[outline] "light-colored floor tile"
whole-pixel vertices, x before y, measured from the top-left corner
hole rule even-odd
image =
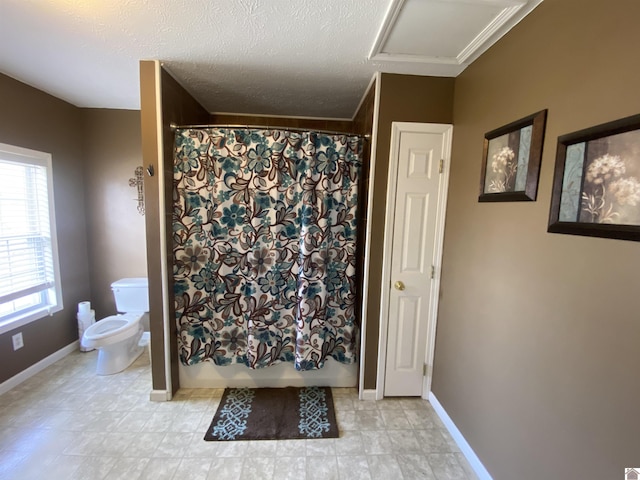
[[[212,462],[207,480],[240,480],[241,476],[244,459],[242,458],[215,458]]]
[[[128,458],[124,457],[122,458],[118,458],[116,463],[106,476],[104,480],[137,480],[141,475],[149,461],[149,458],[136,458],[132,457]]]
[[[123,456],[132,457],[145,457],[150,458],[166,434],[155,432],[148,433],[142,433],[137,435],[132,441]]]
[[[346,411],[351,410],[355,410],[354,405],[354,401],[350,397],[346,396],[339,396],[333,398],[335,410]]]
[[[361,434],[366,455],[374,455],[393,454],[393,447],[387,431],[362,431]]]
[[[352,432],[348,431],[342,433],[339,438],[335,439],[335,448],[337,456],[361,455],[365,453],[364,445],[362,439],[361,433],[357,431]]]
[[[69,421],[61,428],[63,428],[69,431],[79,432],[83,432],[87,431],[91,428],[98,422],[102,412],[90,410],[91,411],[83,411],[75,412],[69,411],[70,417]]]
[[[0,479],[20,478],[20,473],[24,471],[24,467],[26,464],[27,458],[27,454],[20,452],[3,451],[5,452],[0,452]]]
[[[454,453],[450,453],[448,454],[428,454],[427,456],[428,460],[437,480],[469,480],[462,467],[459,463]]]
[[[452,452],[460,453],[460,449],[457,444],[453,438],[446,429],[439,428],[438,431],[439,430],[442,436],[446,442],[449,448],[449,451]]]
[[[273,477],[275,469],[275,457],[247,457],[244,462],[242,470],[241,478],[252,479],[270,479]]]
[[[334,439],[330,438],[323,438],[319,439],[309,439],[305,440],[305,448],[306,456],[332,456],[336,455],[335,443]]]
[[[385,426],[381,411],[377,410],[356,410],[355,413],[356,423],[360,430],[384,430]]]
[[[172,432],[189,433],[195,433],[197,427],[198,427],[203,416],[203,413],[198,411],[185,411],[183,410],[174,416],[173,420],[169,426],[168,431]],[[209,416],[206,417],[210,420]]]
[[[122,395],[113,393],[105,393],[103,394],[98,394],[91,396],[90,400],[85,403],[86,405],[90,404],[93,409],[101,411],[117,411],[118,402]]]
[[[386,410],[382,409],[380,413],[383,419],[386,430],[407,430],[413,428],[411,424],[407,418],[403,410]]]
[[[197,412],[203,414],[211,411],[212,418],[217,406],[218,402],[213,400],[212,398],[205,397],[191,396],[185,403],[183,406],[183,410],[187,412]]]
[[[71,354],[0,397],[0,479],[38,480],[101,479],[111,480],[162,479],[274,479],[380,479],[477,480],[468,463],[428,402],[418,398],[391,398],[376,402],[359,400],[357,389],[335,387],[332,391],[340,436],[334,439],[209,442],[202,440],[223,394],[223,389],[181,389],[171,402],[149,402],[151,383],[148,356],[142,356],[128,369],[116,375],[98,377],[95,372],[97,352]]]
[[[462,467],[469,480],[479,480],[476,474],[467,460],[462,453],[458,452],[454,454],[459,463]]]
[[[75,420],[73,412],[67,411],[57,411],[51,410],[48,416],[44,418],[41,424],[41,428],[45,429],[62,430],[68,430],[67,426],[72,425]]]
[[[303,480],[306,476],[306,457],[276,457],[275,469],[273,475],[272,480]]]
[[[337,463],[337,458],[334,456],[314,456],[306,458],[306,480],[339,480],[339,477]]]
[[[433,417],[427,410],[422,409],[415,409],[411,410],[404,410],[405,415],[407,419],[411,425],[414,429],[429,429],[436,428],[436,423]]]
[[[174,473],[174,479],[179,480],[207,480],[209,474],[212,461],[211,459],[207,459],[183,458]]]
[[[437,480],[432,470],[426,455],[418,454],[399,454],[396,458],[405,479],[414,479]]]
[[[97,480],[103,480],[108,474],[114,466],[117,460],[116,458],[103,456],[93,456],[91,457],[86,457],[84,461],[73,474],[70,478],[70,480],[84,480],[88,479]]]
[[[402,406],[401,399],[395,398],[385,398],[378,401],[377,406],[379,410],[403,410]]]
[[[105,411],[101,411],[97,417],[84,428],[89,431],[101,432],[100,433],[117,431],[118,426],[126,414],[125,412]]]
[[[372,480],[398,480],[403,479],[403,475],[399,465],[394,455],[368,455],[367,458],[370,473]]]
[[[348,410],[346,411],[336,411],[336,420],[338,424],[340,431],[356,431],[361,429],[357,421],[356,416],[356,412]]]
[[[211,441],[204,441],[202,433],[193,434],[189,445],[185,451],[184,456],[186,458],[206,458],[211,459],[217,456],[219,442]]]
[[[355,455],[351,456],[341,456],[337,457],[339,478],[342,480],[371,480],[368,462],[366,455]]]
[[[439,429],[435,429],[415,430],[415,435],[418,439],[424,453],[449,453],[452,451],[450,446]]]
[[[105,433],[103,441],[99,448],[99,454],[103,456],[121,456],[126,453],[137,435],[133,433]]]
[[[77,434],[73,432],[42,429],[37,430],[20,430],[20,435],[11,435],[11,444],[5,446],[7,450],[23,452],[33,455],[52,454],[60,454],[71,445],[77,441]],[[4,437],[4,433],[0,437]]]
[[[19,475],[14,478],[27,480],[43,478],[61,480],[67,480],[73,477],[76,470],[83,464],[87,457],[77,456],[53,455],[45,455],[34,459],[30,459],[22,464],[23,468],[19,471]]]
[[[378,410],[377,403],[379,402],[372,400],[360,400],[352,402],[354,403],[354,409],[357,410]]]
[[[22,434],[22,430],[14,427],[3,427],[2,430],[2,435],[0,435],[0,452],[5,450],[16,451],[14,447],[16,443]]]
[[[293,440],[280,440],[277,442],[276,453],[275,452],[276,457],[304,457],[306,452],[305,445],[306,440],[302,439],[295,439]]]
[[[416,397],[414,398],[404,398],[400,400],[403,409],[408,410],[421,410],[430,411],[431,409],[430,404],[426,400]]]
[[[133,433],[146,431],[144,428],[146,423],[151,419],[152,412],[131,411],[126,413],[117,426],[116,430],[119,432],[129,432]]]
[[[209,415],[208,416],[205,412],[201,418],[199,423],[196,427],[196,431],[201,432],[204,434],[211,426],[213,418],[213,414]]]
[[[181,458],[183,457],[191,442],[193,434],[189,433],[167,433],[152,454],[152,457],[157,458]]]
[[[389,430],[387,433],[391,442],[393,453],[419,453],[421,450],[421,446],[413,431],[399,430]]]
[[[196,398],[196,397],[205,398],[220,398],[224,389],[208,388],[198,388],[192,390],[191,397]]]
[[[151,458],[142,472],[139,478],[142,480],[168,480],[172,479],[177,468],[181,460],[176,458]]]
[[[277,445],[278,442],[275,440],[260,440],[258,441],[252,441],[249,443],[248,450],[251,456],[256,457],[272,457],[276,455]]]
[[[248,445],[247,441],[224,441],[218,443],[217,453],[218,457],[244,457],[247,452]]]
[[[143,431],[148,432],[165,432],[169,431],[171,425],[176,415],[175,413],[160,411],[154,411],[149,417],[149,418],[143,427]]]
[[[104,440],[104,435],[97,432],[79,432],[73,442],[68,447],[64,449],[63,454],[68,455],[90,456],[100,453],[100,446]]]

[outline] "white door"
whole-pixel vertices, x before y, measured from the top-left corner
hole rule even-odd
[[[441,170],[449,150],[451,126],[431,125],[438,128],[427,129],[428,125],[399,124],[402,128],[394,128],[392,139],[392,157],[389,164],[395,171],[390,172],[390,195],[393,194],[393,179],[395,175],[395,199],[389,198],[393,206],[388,205],[386,233],[386,253],[388,268],[385,276],[388,305],[386,321],[387,325],[386,360],[384,382],[384,396],[423,396],[424,377],[429,372],[433,354],[433,341],[429,341],[429,334],[434,337],[436,311],[431,304],[438,301],[434,291],[434,282],[440,261],[445,196],[441,193],[446,190]]]

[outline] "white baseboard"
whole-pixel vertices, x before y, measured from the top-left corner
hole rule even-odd
[[[170,391],[164,390],[152,390],[150,393],[150,401],[155,402],[165,402],[171,400],[172,396]]]
[[[491,476],[473,450],[454,423],[432,392],[429,392],[429,401],[440,418],[465,457],[476,474],[479,480],[493,480]]]
[[[0,384],[0,395],[1,395],[14,388],[54,363],[75,351],[79,349],[79,341],[77,340],[48,356]]]
[[[363,389],[361,395],[360,400],[377,400],[377,390],[375,389]]]

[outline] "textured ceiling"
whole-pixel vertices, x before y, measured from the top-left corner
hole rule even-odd
[[[139,59],[158,59],[210,112],[225,112],[341,118],[351,117],[375,71],[436,75],[452,75],[445,65],[368,60],[368,56],[392,0],[5,0],[0,0],[0,66],[1,72],[81,107],[138,109],[139,105]]]

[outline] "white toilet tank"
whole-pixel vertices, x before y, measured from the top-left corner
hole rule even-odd
[[[148,278],[124,278],[111,283],[111,287],[115,298],[117,311],[123,313],[149,312],[148,285]]]

